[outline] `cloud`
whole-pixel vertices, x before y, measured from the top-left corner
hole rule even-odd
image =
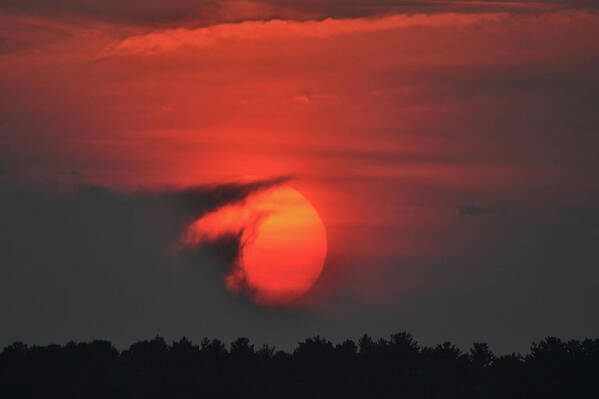
[[[193,221],[199,218],[208,211],[216,209],[226,205],[238,203],[244,200],[250,195],[260,191],[265,190],[284,183],[290,180],[291,176],[282,176],[269,179],[252,181],[244,183],[232,183],[213,185],[208,185],[182,190],[169,191],[157,194],[149,193],[138,194],[143,198],[147,196],[151,198],[163,199],[174,205],[181,210],[186,222]]]
[[[486,215],[495,213],[496,210],[490,207],[486,207],[477,205],[466,205],[458,207],[459,214],[462,216],[469,216]]]
[[[263,20],[282,19],[304,21],[312,19],[341,18],[357,18],[396,13],[415,14],[432,14],[452,12],[462,13],[485,12],[537,12],[558,9],[597,8],[596,2],[589,0],[490,1],[486,0],[477,1],[415,0],[411,1],[395,0],[380,1],[375,4],[368,0],[347,1],[343,0],[287,0],[283,1],[265,0],[174,0],[170,1],[152,0],[141,2],[133,0],[116,1],[110,0],[99,2],[91,0],[62,0],[50,2],[45,0],[5,0],[0,5],[0,10],[9,13],[42,16],[57,18],[82,18],[142,26],[174,26],[186,24],[203,26],[248,20]]]
[[[310,95],[306,94],[302,94],[304,95],[299,95],[294,97],[294,100],[300,103],[307,105],[311,104],[311,102]]]
[[[0,347],[19,340],[35,343],[66,342],[70,340],[87,340],[101,337],[112,340],[120,347],[142,338],[160,334],[170,339],[185,335],[198,340],[207,335],[229,340],[241,335],[252,337],[254,341],[282,345],[291,345],[314,331],[325,331],[326,320],[300,309],[291,311],[258,307],[225,290],[223,279],[239,250],[239,237],[228,235],[173,257],[169,246],[180,237],[182,224],[213,209],[244,200],[248,196],[289,180],[282,177],[246,183],[205,185],[183,190],[142,191],[125,193],[98,186],[84,186],[69,192],[54,193],[33,191],[12,185],[0,186],[0,315],[3,327],[0,331]],[[348,331],[337,331],[338,336],[345,336]]]
[[[205,213],[228,204],[240,202],[252,194],[284,182],[286,177],[259,181],[203,186],[182,190],[124,193],[97,186],[85,186],[69,192],[57,193],[34,192],[12,185],[1,185],[0,197],[0,310],[5,328],[0,334],[0,342],[31,337],[43,322],[44,339],[57,339],[71,335],[104,336],[113,334],[108,330],[120,323],[124,336],[130,328],[141,334],[154,330],[156,326],[148,325],[144,320],[164,319],[166,312],[175,312],[174,307],[192,307],[198,311],[214,301],[225,303],[236,300],[227,297],[223,282],[227,269],[237,256],[239,241],[228,236],[176,258],[170,250],[177,241],[185,225]],[[198,289],[204,297],[196,303],[181,303],[179,290]],[[98,326],[99,319],[113,326]]]
[[[499,24],[509,22],[510,16],[506,14],[482,14],[462,15],[454,13],[446,13],[435,15],[420,14],[416,15],[394,15],[377,18],[327,19],[315,21],[272,20],[264,21],[246,21],[238,23],[229,23],[193,29],[183,27],[172,29],[156,30],[146,34],[132,36],[108,47],[100,54],[99,58],[112,55],[127,54],[153,55],[181,50],[208,48],[231,42],[246,41],[262,41],[292,39],[324,39],[338,36],[419,27],[445,28],[450,27],[461,28],[481,24]]]

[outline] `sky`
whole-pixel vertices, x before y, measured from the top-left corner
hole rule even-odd
[[[215,337],[229,341],[240,336],[290,349],[297,340],[319,333],[333,340],[408,331],[426,345],[449,340],[465,348],[475,341],[486,341],[498,352],[526,351],[530,342],[552,335],[568,338],[599,337],[599,322],[593,311],[599,300],[599,155],[599,3],[592,0],[515,1],[219,0],[82,1],[10,0],[0,3],[0,293],[0,347],[17,340],[40,344],[104,338],[121,346],[159,334],[169,339]],[[282,184],[296,188],[312,203],[326,227],[328,250],[323,272],[311,291],[290,307],[265,307],[224,289],[222,269],[237,256],[236,242],[220,241],[191,253],[174,254],[172,248],[185,222]]]

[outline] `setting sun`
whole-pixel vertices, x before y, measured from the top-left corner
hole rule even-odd
[[[325,228],[317,212],[307,199],[296,190],[288,186],[282,186],[251,196],[243,203],[226,206],[199,219],[187,229],[181,242],[188,247],[215,240],[224,235],[231,234],[240,236],[240,254],[236,266],[226,277],[227,288],[234,292],[246,291],[256,303],[273,305],[285,303],[297,298],[308,291],[318,278],[322,270],[327,250],[327,244]]]

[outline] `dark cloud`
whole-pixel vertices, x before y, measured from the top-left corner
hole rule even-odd
[[[14,53],[31,47],[26,43],[22,41],[16,40],[12,38],[4,37],[0,36],[0,55]]]
[[[386,0],[374,2],[366,0],[356,0],[352,1],[342,0],[303,0],[299,1],[289,0],[275,2],[279,5],[307,12],[317,13],[323,17],[347,18],[365,17],[382,14],[399,13],[414,14],[418,13],[431,14],[450,12],[466,13],[479,12],[537,12],[546,10],[570,8],[597,8],[597,3],[592,0],[569,1],[565,0],[542,0],[538,1],[530,0],[511,1],[507,0],[489,0],[475,1],[459,0],[455,1],[447,0],[414,0],[410,1],[400,0]],[[264,3],[271,3],[271,0],[263,0]]]
[[[466,205],[458,207],[458,211],[461,216],[467,216],[486,215],[495,213],[495,209],[488,207],[481,206],[477,205]]]
[[[187,221],[221,205],[243,200],[249,194],[282,182],[283,178],[255,183],[204,186],[191,189],[125,194],[97,186],[86,186],[70,193],[55,194],[39,193],[3,186],[0,197],[0,317],[3,327],[0,333],[0,347],[18,339],[33,343],[65,342],[69,340],[112,339],[119,347],[159,333],[171,339],[186,335],[198,341],[202,336],[216,336],[228,341],[240,335],[288,348],[303,337],[321,333],[334,341],[366,332],[379,336],[402,330],[412,331],[427,344],[449,339],[464,347],[477,340],[491,341],[498,351],[525,350],[529,341],[551,334],[567,337],[597,334],[599,326],[589,304],[597,302],[596,242],[599,237],[599,214],[595,208],[570,206],[543,215],[540,221],[511,213],[491,218],[458,218],[433,230],[409,232],[415,240],[430,243],[426,253],[410,258],[353,259],[332,253],[317,289],[323,293],[314,308],[292,310],[261,308],[225,290],[222,279],[239,252],[239,240],[234,234],[174,257],[171,248]],[[364,231],[374,239],[392,239],[393,229]],[[471,214],[486,213],[490,208],[471,204],[465,211]],[[376,273],[364,273],[364,265],[377,264]],[[363,289],[377,290],[374,301],[363,293]]]
[[[565,220],[575,220],[580,222],[595,223],[595,227],[599,226],[599,209],[590,207],[578,206],[565,206],[559,208],[559,214],[568,218]]]
[[[281,1],[265,0],[244,1],[234,0],[205,0],[201,1],[183,0],[164,1],[160,0],[152,0],[141,2],[133,0],[99,2],[91,0],[5,0],[0,5],[0,9],[6,12],[58,17],[82,17],[124,23],[144,25],[170,25],[189,22],[196,24],[205,25],[251,19],[294,19],[299,20],[333,18],[346,18],[365,17],[393,13],[424,13],[429,14],[445,12],[536,12],[545,10],[571,8],[597,8],[597,2],[590,0],[569,1],[565,0],[542,0],[530,1],[484,0],[476,2],[465,1],[423,0],[390,0],[374,2],[366,0],[285,0]]]
[[[5,327],[0,335],[0,343],[21,338],[59,340],[71,335],[84,337],[114,335],[115,327],[123,328],[123,334],[116,339],[124,339],[133,330],[131,337],[161,328],[151,322],[165,317],[179,306],[210,314],[215,298],[226,305],[228,296],[221,281],[229,266],[237,256],[239,241],[236,237],[228,237],[177,257],[172,251],[186,223],[213,209],[243,200],[251,194],[284,182],[286,177],[247,183],[234,183],[160,192],[119,193],[99,186],[85,186],[68,193],[53,194],[28,191],[17,187],[4,185],[0,192],[0,312]],[[203,299],[190,299],[196,289]]]
[[[412,332],[426,342],[448,338],[463,347],[476,340],[492,342],[501,352],[518,348],[526,352],[528,340],[537,340],[548,334],[570,337],[596,336],[599,331],[599,324],[593,316],[593,305],[598,299],[597,285],[599,276],[596,266],[599,256],[595,243],[599,236],[599,212],[593,207],[565,207],[567,208],[520,209],[498,212],[492,217],[458,217],[437,228],[422,233],[415,230],[409,233],[415,240],[427,243],[426,251],[416,256],[372,259],[343,259],[343,274],[336,277],[331,289],[335,294],[330,303],[330,312],[336,314],[348,312],[347,319],[372,318],[373,328],[380,332],[395,325]],[[369,293],[380,301],[375,306],[365,309],[362,297],[349,295],[339,287],[352,285],[358,293],[369,287],[377,291]],[[365,265],[377,264],[377,274],[365,273]],[[380,233],[369,231],[377,240],[393,232]],[[329,258],[328,265],[337,260]],[[397,245],[406,245],[398,240]],[[329,278],[329,272],[322,277]]]
[[[6,12],[29,14],[42,16],[65,17],[81,17],[119,22],[133,23],[146,25],[161,24],[166,24],[193,18],[202,19],[218,10],[222,2],[209,0],[201,1],[178,0],[166,2],[159,0],[153,0],[142,2],[132,0],[99,2],[87,0],[80,1],[70,0],[47,1],[43,0],[10,0],[1,2],[0,8]]]

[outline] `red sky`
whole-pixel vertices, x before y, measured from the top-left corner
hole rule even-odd
[[[185,1],[148,3],[146,10],[129,1],[99,6],[92,2],[66,1],[51,4],[40,1],[10,2],[0,12],[0,179],[33,187],[55,188],[79,184],[97,184],[120,190],[224,182],[247,176],[295,176],[291,184],[313,202],[327,226],[330,252],[326,272],[315,295],[331,296],[330,284],[343,292],[380,301],[409,292],[435,291],[449,274],[458,279],[476,272],[461,264],[480,261],[478,237],[484,237],[493,254],[515,248],[504,227],[523,221],[539,227],[560,222],[560,209],[588,209],[599,201],[597,142],[599,94],[598,15],[590,2],[421,2],[409,7],[390,0],[378,9],[356,2],[213,2],[204,8]]]

